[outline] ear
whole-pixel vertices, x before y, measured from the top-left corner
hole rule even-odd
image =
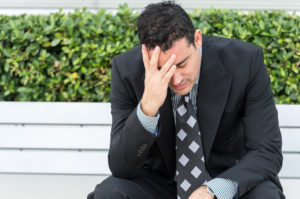
[[[202,46],[202,34],[200,29],[196,29],[195,32],[194,36],[195,40],[195,44],[197,48],[203,47]]]

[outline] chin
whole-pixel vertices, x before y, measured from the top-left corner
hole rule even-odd
[[[190,92],[191,88],[187,87],[183,89],[180,89],[180,90],[173,88],[175,87],[170,87],[171,90],[175,93],[183,96],[184,95],[188,94]]]

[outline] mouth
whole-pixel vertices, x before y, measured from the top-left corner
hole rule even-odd
[[[182,84],[178,85],[177,86],[173,85],[174,89],[179,90],[183,90],[186,86],[188,81],[186,81]]]

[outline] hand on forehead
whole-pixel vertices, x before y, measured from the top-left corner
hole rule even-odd
[[[150,57],[150,60],[155,53],[157,57],[158,55],[158,66],[160,67],[170,58],[172,54],[170,50],[168,50],[164,52],[161,50],[159,46],[155,47],[157,48],[156,50],[154,49],[149,50],[149,59]],[[158,52],[155,52],[156,51]]]
[[[157,46],[158,49],[155,48],[148,51],[150,60],[157,49],[156,56],[159,56],[158,61],[158,66],[162,66],[171,56],[173,54],[177,55],[174,63],[177,64],[183,60],[190,54],[189,50],[189,46],[186,40],[187,39],[182,39],[175,41],[171,48],[165,51],[163,51]]]

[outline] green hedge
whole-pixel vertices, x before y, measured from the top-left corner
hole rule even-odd
[[[122,5],[116,14],[111,14],[102,9],[96,14],[89,12],[84,9],[66,14],[59,12],[48,15],[38,15],[0,16],[0,100],[11,101],[109,101],[110,85],[111,58],[137,45],[138,39],[136,32],[136,22],[138,15],[130,10],[126,5]],[[195,26],[201,29],[203,33],[239,39],[261,46],[264,50],[266,63],[271,79],[272,88],[274,92],[276,103],[300,103],[300,66],[300,17],[295,14],[289,14],[277,11],[268,12],[262,11],[250,12],[246,14],[230,10],[208,9],[203,11],[197,10],[190,14]]]

